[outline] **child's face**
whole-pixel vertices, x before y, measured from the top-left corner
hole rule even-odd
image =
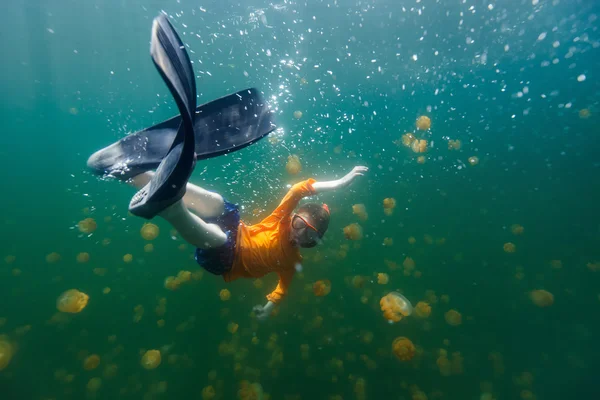
[[[291,219],[290,240],[293,245],[298,247],[307,248],[315,247],[320,242],[321,238],[316,228],[303,216],[298,214],[294,214]]]

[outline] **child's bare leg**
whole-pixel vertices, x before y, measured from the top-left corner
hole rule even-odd
[[[185,205],[193,212],[201,218],[213,218],[222,214],[224,210],[224,200],[222,196],[217,193],[209,191],[188,182],[186,188],[186,192],[183,198]],[[138,189],[140,189],[146,185],[153,176],[154,172],[146,172],[131,178],[131,184]]]
[[[184,240],[196,247],[203,249],[214,248],[223,245],[227,240],[227,236],[218,225],[205,222],[200,218],[189,211],[186,207],[183,200],[178,201],[161,212],[158,215],[170,223],[178,232]]]

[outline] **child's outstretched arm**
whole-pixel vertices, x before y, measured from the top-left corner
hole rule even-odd
[[[347,187],[357,176],[361,176],[368,171],[368,168],[364,166],[356,166],[347,174],[343,177],[339,179],[330,181],[323,181],[313,182],[312,186],[316,193],[321,193],[325,191],[328,191]]]

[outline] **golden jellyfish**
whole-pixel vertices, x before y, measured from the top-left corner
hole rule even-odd
[[[105,295],[110,293],[111,292],[111,288],[109,287],[105,287],[104,289],[103,287],[102,293],[105,294]]]
[[[0,371],[4,370],[9,364],[11,360],[14,353],[13,347],[6,336],[0,336]]]
[[[80,232],[85,234],[89,234],[95,231],[97,227],[97,225],[96,221],[92,218],[87,218],[78,222],[78,228]]]
[[[504,244],[503,247],[504,252],[509,253],[514,253],[516,250],[516,246],[515,244],[511,242],[508,242]]]
[[[422,140],[417,140],[413,141],[411,145],[411,149],[416,153],[422,153],[426,152],[427,148],[427,140],[421,139]]]
[[[393,238],[389,237],[385,237],[383,241],[383,246],[384,246],[388,247],[393,246]]]
[[[165,280],[164,285],[165,288],[169,290],[176,290],[180,287],[181,283],[176,277],[172,276],[168,276]]]
[[[410,245],[414,245],[416,242],[416,238],[412,236],[408,238],[408,242]]]
[[[362,228],[359,224],[355,223],[353,223],[343,228],[344,235],[346,239],[351,240],[361,240],[363,237],[363,232]]]
[[[476,156],[472,156],[468,158],[468,162],[470,166],[476,166],[479,162],[479,158]]]
[[[412,359],[415,355],[416,350],[414,345],[411,340],[405,337],[397,337],[392,344],[392,350],[395,356],[401,361],[408,361]]]
[[[161,354],[159,350],[149,350],[144,353],[141,359],[141,364],[144,369],[151,370],[157,368],[161,363]]]
[[[411,315],[413,311],[412,305],[408,299],[399,293],[395,292],[391,292],[381,298],[380,303],[381,310],[385,319],[392,323],[400,321],[403,318]]]
[[[551,260],[550,263],[551,268],[554,269],[561,269],[563,265],[561,260]]]
[[[56,304],[57,309],[61,312],[68,313],[78,313],[82,311],[87,305],[89,299],[88,295],[75,289],[71,289],[62,293],[58,298]]]
[[[589,270],[593,272],[595,272],[600,271],[600,262],[598,261],[594,261],[596,262],[588,262],[586,265]]]
[[[89,261],[90,257],[89,253],[85,252],[80,252],[82,253],[78,253],[76,257],[76,261],[79,263],[86,263]]]
[[[286,171],[291,175],[295,175],[299,173],[301,171],[302,167],[299,157],[296,155],[290,155],[289,157],[288,155],[288,160],[286,166]]]
[[[379,273],[378,272],[377,277],[378,284],[384,285],[388,283],[389,282],[389,278],[388,274],[384,273]]]
[[[396,200],[393,198],[385,198],[383,201],[384,213],[389,216],[390,215],[392,215],[393,211],[396,206]]]
[[[61,260],[61,256],[60,254],[56,252],[52,252],[52,253],[47,254],[45,258],[47,263],[52,264],[54,264],[60,261]]]
[[[366,281],[365,277],[359,275],[356,275],[351,279],[351,283],[354,288],[362,288],[366,282]]]
[[[590,117],[591,113],[589,109],[585,108],[580,110],[579,110],[578,114],[580,119],[586,119]]]
[[[152,223],[145,223],[142,227],[140,231],[142,238],[148,241],[151,241],[157,238],[159,234],[159,227],[156,225]]]
[[[403,265],[406,270],[410,271],[414,270],[414,269],[416,265],[414,261],[411,257],[406,257],[404,261],[403,260]]]
[[[431,120],[429,117],[425,116],[420,116],[416,121],[416,125],[417,129],[422,130],[426,130],[430,129],[431,125]]]
[[[403,146],[404,145],[406,147],[411,147],[412,144],[416,139],[413,133],[408,132],[403,135],[402,136],[401,141]]]
[[[545,290],[540,289],[534,290],[529,293],[529,296],[532,302],[537,306],[542,308],[551,306],[554,302],[554,298],[553,294]]]
[[[222,289],[219,294],[220,299],[223,301],[227,301],[230,299],[231,295],[230,291],[227,289]]]
[[[123,257],[123,261],[126,263],[131,263],[133,259],[133,256],[130,254],[125,254]]]
[[[188,282],[191,280],[192,275],[191,271],[183,270],[182,270],[178,272],[176,279],[183,283]]]
[[[444,314],[445,319],[448,324],[452,326],[458,326],[462,324],[462,315],[457,311],[453,309],[451,309]]]
[[[151,243],[147,243],[149,244],[144,245],[144,252],[149,253],[154,251],[154,245]]]
[[[522,235],[524,232],[524,228],[522,225],[518,224],[513,224],[511,227],[511,231],[513,235]]]
[[[100,358],[97,354],[92,354],[85,358],[84,362],[83,363],[83,368],[86,370],[93,370],[97,368],[100,362]]]
[[[426,160],[425,156],[420,156],[418,157],[417,158],[417,163],[422,164],[424,164]]]
[[[238,331],[240,325],[234,322],[230,322],[228,325],[227,329],[229,333],[234,334]]]
[[[97,377],[93,378],[91,378],[88,382],[86,388],[89,392],[94,392],[98,391],[101,387],[102,386],[102,382],[101,378]]]
[[[207,386],[202,389],[202,399],[205,400],[211,400],[215,398],[216,394],[216,392],[213,386],[211,385]]]
[[[430,315],[432,310],[430,305],[426,302],[422,301],[419,301],[416,305],[414,311],[415,311],[415,315],[419,318],[428,318]]]
[[[313,292],[316,296],[320,297],[325,296],[329,294],[331,290],[331,282],[328,280],[318,280],[320,281],[316,281],[313,285]]]
[[[363,204],[356,204],[352,206],[353,215],[357,215],[357,216],[360,220],[365,221],[368,219],[368,214],[366,211],[365,205]]]
[[[448,143],[448,149],[451,150],[460,150],[462,145],[461,141],[457,139],[458,140],[449,140]]]
[[[299,119],[301,119],[303,115],[302,111],[298,110],[295,110],[293,114],[294,118]]]

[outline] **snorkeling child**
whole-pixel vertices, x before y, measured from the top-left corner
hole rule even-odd
[[[361,166],[356,167],[341,179],[323,182],[309,179],[294,185],[271,215],[255,225],[247,225],[240,220],[239,209],[217,193],[209,191],[188,182],[195,165],[197,154],[196,138],[205,139],[196,123],[196,92],[194,76],[185,48],[165,15],[154,19],[151,44],[151,56],[176,101],[181,114],[181,122],[169,148],[164,147],[165,142],[158,139],[164,129],[153,130],[155,126],[143,131],[145,144],[154,142],[155,146],[132,146],[126,138],[93,154],[88,161],[88,166],[97,172],[113,174],[117,172],[140,190],[131,200],[130,211],[135,215],[150,219],[157,215],[169,222],[179,233],[183,239],[197,248],[195,255],[197,262],[209,272],[221,276],[228,282],[240,278],[259,278],[273,271],[279,275],[279,284],[267,297],[265,306],[257,305],[253,309],[259,319],[267,319],[276,304],[285,296],[297,267],[302,259],[299,249],[315,247],[323,237],[329,225],[330,214],[327,206],[314,203],[304,204],[294,212],[302,198],[328,191],[346,187],[358,176],[362,175],[369,169]],[[248,129],[252,134],[243,139],[231,141],[236,143],[256,141],[265,135],[258,129]],[[216,116],[227,112],[225,107],[207,108]],[[155,173],[151,171],[157,160],[161,160]],[[233,152],[239,148],[238,144],[228,149]],[[205,151],[206,156],[215,156],[209,151]],[[215,149],[222,154],[223,148]],[[149,156],[149,147],[154,150]],[[219,118],[210,117],[213,122]]]

